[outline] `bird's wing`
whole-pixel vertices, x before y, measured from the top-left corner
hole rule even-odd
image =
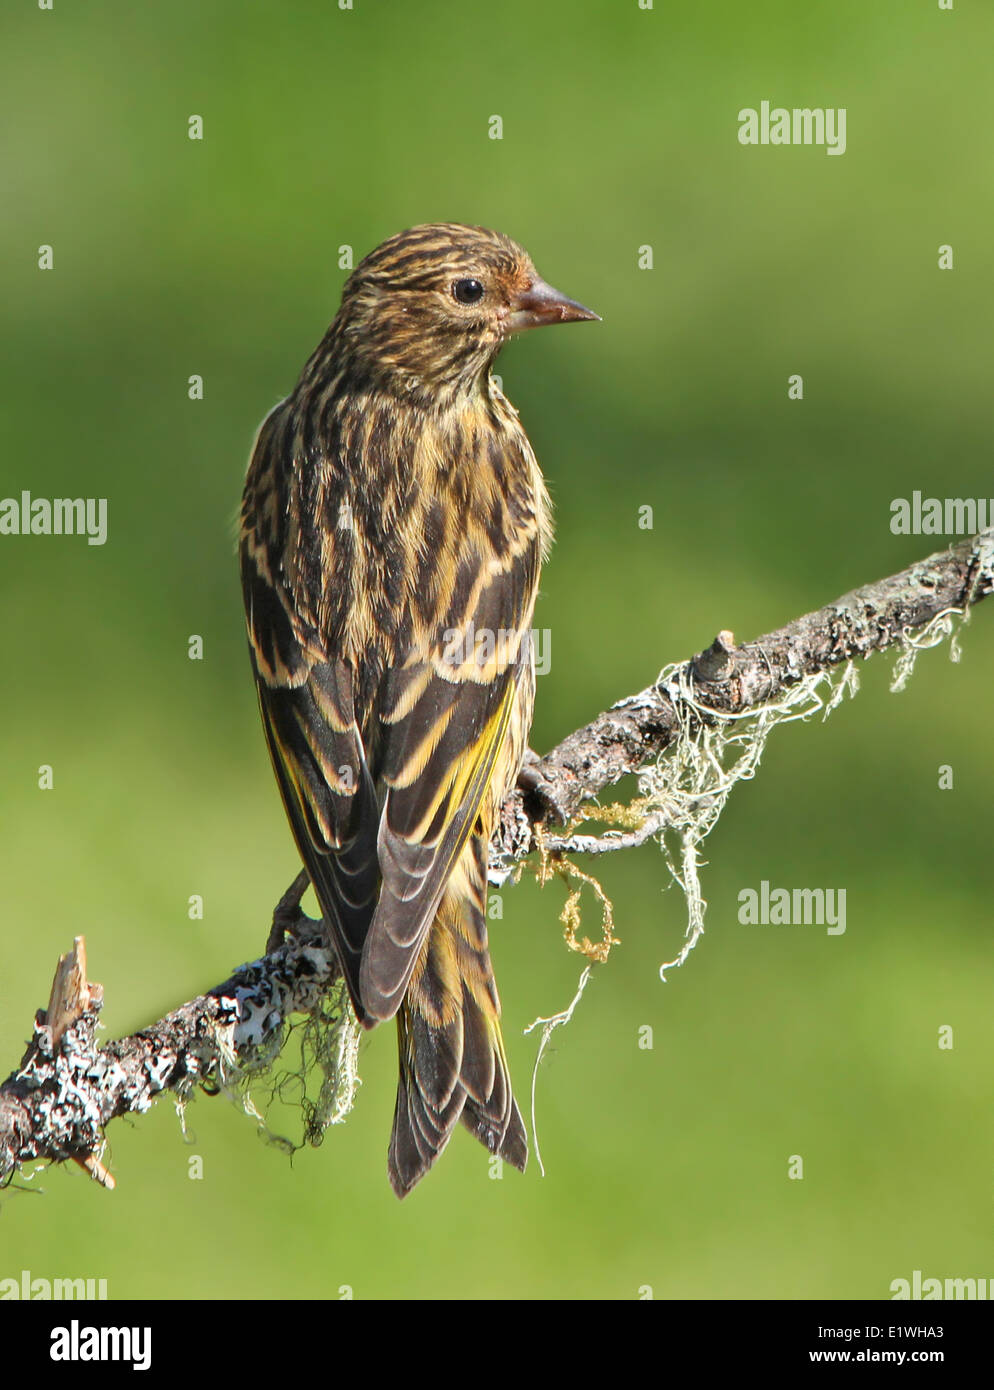
[[[369,1024],[395,1014],[455,862],[475,822],[507,732],[537,583],[540,543],[530,536],[516,552],[500,558],[467,538],[462,547],[446,617],[409,640],[382,677],[373,711],[357,711],[353,668],[324,647],[312,629],[304,631],[285,592],[270,574],[266,553],[242,539],[242,575],[250,645],[267,742],[291,828],[337,950],[358,1018]]]
[[[352,671],[338,658],[302,640],[283,592],[271,582],[265,561],[243,543],[242,573],[250,646],[264,728],[274,768],[294,837],[331,933],[357,1014],[364,1017],[357,984],[363,945],[375,905],[379,876],[376,848],[379,810],[355,714]]]
[[[523,663],[528,660],[527,639],[538,573],[538,539],[529,538],[515,551],[499,557],[468,542],[459,564],[449,616],[425,646],[412,648],[404,661],[387,672],[379,694],[373,763],[378,784],[385,792],[377,839],[382,883],[379,900],[363,947],[359,989],[364,1008],[374,1020],[391,1018],[398,1010],[422,945],[456,861],[478,817],[506,737]]]

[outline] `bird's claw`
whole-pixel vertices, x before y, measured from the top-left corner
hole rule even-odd
[[[272,923],[266,943],[266,954],[271,954],[283,945],[285,933],[294,934],[302,921],[311,921],[302,911],[300,903],[310,881],[306,872],[302,869],[274,908]]]
[[[517,782],[531,811],[540,813],[533,818],[542,821],[565,825],[571,818],[558,796],[553,783],[541,769],[541,759],[533,750],[527,749],[518,776]]]

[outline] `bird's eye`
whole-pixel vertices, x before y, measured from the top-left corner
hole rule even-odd
[[[452,287],[453,296],[460,304],[474,304],[481,300],[485,292],[483,284],[478,279],[462,279],[456,281]]]

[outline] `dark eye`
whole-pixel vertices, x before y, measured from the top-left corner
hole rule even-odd
[[[473,304],[481,300],[484,294],[484,285],[477,279],[462,279],[455,282],[452,287],[452,292],[456,300],[463,304]]]

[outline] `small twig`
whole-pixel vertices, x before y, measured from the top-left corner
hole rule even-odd
[[[638,828],[628,831],[610,830],[599,836],[575,834],[559,837],[546,835],[543,842],[546,850],[550,855],[579,854],[597,855],[641,846],[654,837],[664,828],[670,818],[661,810],[649,814]]]

